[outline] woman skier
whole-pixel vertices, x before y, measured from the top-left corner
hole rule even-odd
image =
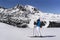
[[[40,31],[41,21],[40,23],[40,18],[36,21],[38,22],[34,22],[34,26],[35,25],[33,30],[33,34],[35,37],[40,36],[42,36]]]

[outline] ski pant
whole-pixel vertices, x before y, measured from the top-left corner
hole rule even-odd
[[[36,36],[41,36],[40,27],[39,27],[35,25],[35,26],[33,30],[33,35]]]

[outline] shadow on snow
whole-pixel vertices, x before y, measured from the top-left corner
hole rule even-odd
[[[30,36],[28,37],[35,38],[45,38],[52,37],[56,37],[56,35],[48,35],[44,36]]]

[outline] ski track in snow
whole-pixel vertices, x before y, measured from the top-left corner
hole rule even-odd
[[[60,40],[60,28],[47,28],[43,29],[45,28],[41,29],[41,31],[42,35],[45,36],[53,36],[55,37],[30,37],[33,36],[33,29],[29,28],[17,28],[16,26],[12,26],[4,23],[0,23],[0,40]]]

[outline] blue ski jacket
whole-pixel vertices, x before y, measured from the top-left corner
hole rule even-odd
[[[36,25],[36,26],[40,27],[41,21],[40,23],[40,19],[38,19]]]

